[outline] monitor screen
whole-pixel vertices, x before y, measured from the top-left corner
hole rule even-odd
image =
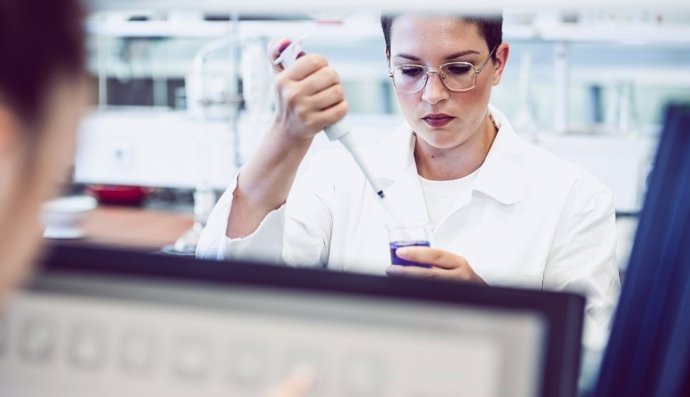
[[[92,248],[65,246],[54,248],[34,280],[5,308],[0,327],[0,387],[1,395],[50,396],[265,396],[269,387],[279,383],[298,366],[309,366],[317,376],[313,396],[511,396],[575,396],[583,304],[583,298],[569,294],[399,279],[242,263],[220,262]]]

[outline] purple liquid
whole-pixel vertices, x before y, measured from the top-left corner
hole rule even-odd
[[[401,258],[396,255],[396,249],[398,248],[414,246],[420,246],[429,247],[430,245],[428,241],[396,241],[390,243],[390,252],[392,264],[396,265],[407,266],[417,266],[427,268],[431,268],[432,266],[425,264],[413,261],[406,260]]]

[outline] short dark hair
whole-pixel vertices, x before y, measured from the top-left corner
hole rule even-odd
[[[17,113],[21,120],[29,124],[34,123],[43,115],[46,97],[56,80],[63,78],[76,78],[84,75],[84,61],[85,57],[83,23],[83,10],[79,0],[0,0],[0,74],[0,99]]]
[[[457,16],[461,19],[477,26],[480,34],[484,39],[489,50],[492,51],[502,43],[502,31],[503,19],[502,15],[497,15],[493,16]],[[395,19],[400,15],[387,14],[381,15],[381,25],[385,41],[386,49],[386,54],[390,54],[390,38],[392,26]],[[491,58],[495,59],[495,51]]]

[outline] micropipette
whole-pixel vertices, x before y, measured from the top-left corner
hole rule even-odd
[[[381,200],[381,203],[396,225],[403,225],[400,219],[392,208],[388,205],[382,188],[380,188],[360,155],[359,151],[355,148],[349,128],[343,120],[342,120],[324,129],[326,135],[331,141],[338,140],[351,155],[369,183]],[[304,34],[299,38],[291,42],[280,54],[274,61],[274,65],[282,64],[284,68],[290,67],[296,60],[301,51],[300,43],[310,34]]]
[[[286,48],[282,50],[277,58],[273,62],[274,65],[281,65],[285,68],[287,68],[293,64],[296,60],[301,50],[300,44],[305,38],[309,36],[308,32],[297,39],[291,42]]]
[[[355,147],[350,134],[350,130],[343,120],[323,129],[330,141],[338,140],[346,148],[353,158],[378,196],[384,199],[384,192],[378,185]],[[292,42],[285,48],[274,62],[275,65],[282,64],[284,68],[290,67],[295,61],[298,55],[301,51],[300,42],[309,35],[305,34],[298,39]]]

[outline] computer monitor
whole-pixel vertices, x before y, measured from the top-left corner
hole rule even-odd
[[[246,263],[206,261],[198,259],[138,253],[94,247],[56,246],[50,251],[32,282],[6,307],[0,340],[0,394],[10,396],[167,396],[265,396],[266,386],[281,382],[295,366],[308,365],[317,373],[313,396],[331,397],[400,396],[458,397],[499,396],[575,396],[577,382],[584,299],[573,294],[382,277]]]
[[[656,397],[690,396],[690,383],[688,376],[690,372],[690,105],[675,105],[668,107],[655,161],[649,179],[649,185],[640,219],[608,345],[605,353],[595,394],[599,396]]]

